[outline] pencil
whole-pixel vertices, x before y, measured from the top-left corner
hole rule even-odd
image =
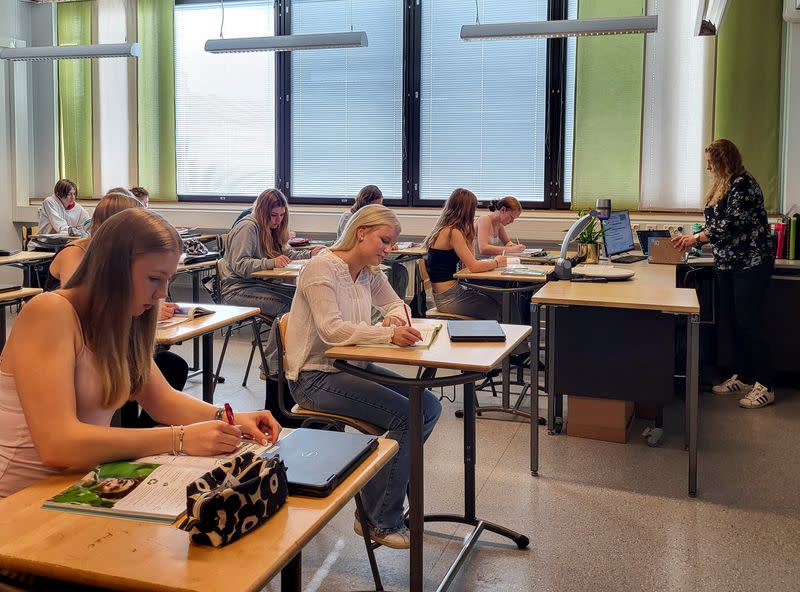
[[[409,309],[408,306],[404,305],[404,309],[409,327],[413,326],[412,325],[409,313]]]

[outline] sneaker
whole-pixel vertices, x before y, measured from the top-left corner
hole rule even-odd
[[[372,527],[369,530],[369,538],[373,541],[387,547],[397,549],[406,549],[410,548],[410,531],[406,526],[402,526],[398,529],[393,531],[385,531]],[[356,518],[354,522],[354,532],[363,538],[363,533],[360,521]]]
[[[754,409],[763,407],[774,402],[775,398],[774,393],[761,384],[757,382],[746,396],[739,400],[739,406],[748,409]]]
[[[748,384],[738,380],[738,375],[734,374],[733,376],[722,383],[712,387],[712,393],[716,395],[720,395],[737,394],[744,395],[753,389],[753,385]]]

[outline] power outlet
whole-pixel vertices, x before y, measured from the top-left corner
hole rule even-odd
[[[656,225],[652,224],[648,224],[646,227],[647,230],[657,230]]]

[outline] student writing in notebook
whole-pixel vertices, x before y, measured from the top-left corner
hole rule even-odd
[[[379,266],[400,233],[400,225],[394,213],[383,205],[368,205],[356,212],[335,244],[308,263],[299,278],[286,335],[286,373],[292,397],[303,407],[357,418],[388,430],[387,436],[399,442],[399,453],[361,490],[371,539],[392,548],[409,548],[411,536],[403,521],[403,507],[410,469],[408,434],[408,388],[396,386],[385,386],[336,370],[324,353],[330,346],[374,343],[407,346],[417,342],[422,335],[408,324],[405,305],[393,290]],[[424,438],[429,436],[441,412],[440,403],[430,390],[423,390],[422,395]],[[374,305],[384,317],[378,325],[371,324],[371,310]],[[392,376],[398,375],[371,363],[370,370]],[[354,528],[357,533],[362,533],[357,519]]]
[[[317,247],[312,250],[294,250],[289,247],[289,209],[287,200],[281,191],[275,188],[266,190],[257,197],[251,214],[244,217],[233,227],[228,236],[228,243],[224,257],[219,263],[222,297],[227,304],[258,307],[264,315],[275,317],[289,310],[293,289],[279,286],[252,277],[252,272],[286,267],[292,260],[307,259],[319,252],[324,247]]]
[[[509,236],[506,227],[514,222],[522,214],[522,207],[519,201],[513,196],[507,196],[499,200],[492,200],[489,205],[489,213],[480,216],[475,226],[475,251],[477,256],[482,257],[520,253],[525,250],[525,245],[512,242]]]
[[[178,450],[195,456],[234,452],[244,434],[264,443],[277,440],[281,428],[267,410],[236,414],[237,425],[228,425],[220,409],[171,388],[152,361],[158,305],[175,273],[182,248],[181,240],[172,226],[159,215],[139,207],[116,213],[97,230],[80,265],[62,290],[37,295],[22,309],[0,358],[0,499],[65,467],[82,468],[110,461],[128,459]],[[130,399],[137,400],[152,417],[167,427],[131,430],[109,426],[112,413]]]
[[[478,260],[473,252],[473,241],[475,236],[474,221],[477,199],[473,192],[459,187],[449,197],[439,218],[423,244],[429,249],[425,259],[436,306],[439,311],[464,315],[479,319],[500,320],[501,309],[497,300],[487,294],[458,283],[452,275],[456,272],[460,263],[472,272],[489,271],[506,265],[506,256],[497,255],[490,259]]]

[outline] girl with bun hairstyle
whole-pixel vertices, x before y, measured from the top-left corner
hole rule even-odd
[[[515,243],[511,241],[505,227],[515,221],[522,214],[522,207],[519,201],[513,196],[506,196],[499,200],[492,200],[488,208],[490,213],[482,215],[476,223],[475,252],[478,257],[491,257],[497,255],[520,253],[525,249],[525,245]]]

